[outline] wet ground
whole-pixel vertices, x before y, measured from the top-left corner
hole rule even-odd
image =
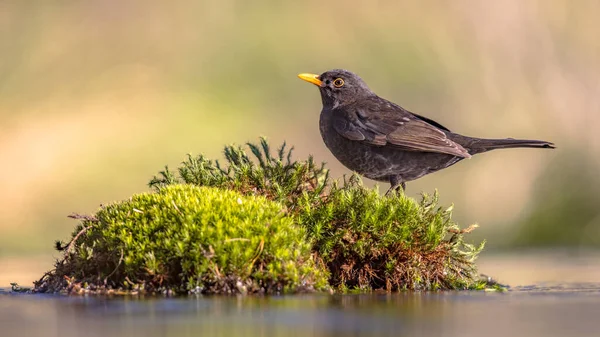
[[[600,261],[596,255],[517,254],[482,258],[479,269],[496,276],[500,274],[500,280],[512,285],[511,290],[503,293],[467,292],[408,293],[385,295],[311,295],[266,297],[119,298],[51,296],[11,294],[6,290],[0,292],[0,336],[7,336],[195,336],[377,336],[389,335],[398,336],[600,336],[600,273]],[[566,282],[556,282],[555,277],[561,278]],[[534,281],[530,286],[523,282],[528,280]],[[550,284],[539,280],[555,281]]]

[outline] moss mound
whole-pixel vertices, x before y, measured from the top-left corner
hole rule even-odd
[[[85,219],[75,231],[76,245],[66,248],[64,259],[58,262],[55,271],[39,281],[36,287],[41,291],[71,291],[123,289],[152,292],[169,290],[178,293],[191,291],[205,293],[281,293],[306,290],[324,290],[327,285],[327,272],[315,264],[304,228],[294,224],[293,218],[283,215],[281,205],[259,196],[244,196],[235,191],[189,185],[173,185],[161,189],[158,193],[135,194],[131,199],[106,206],[99,210],[94,217]]]
[[[240,146],[225,146],[226,167],[203,156],[190,156],[173,172],[167,167],[148,183],[156,192],[134,196],[131,200],[104,207],[93,217],[77,216],[83,219],[66,249],[65,257],[57,262],[56,268],[36,283],[35,291],[57,291],[85,289],[158,290],[170,289],[176,292],[231,293],[261,292],[276,293],[331,288],[337,291],[470,289],[497,288],[494,284],[480,278],[474,262],[484,243],[474,245],[464,242],[464,236],[477,226],[461,229],[451,218],[452,209],[437,206],[437,193],[432,196],[424,195],[420,203],[402,194],[386,197],[364,186],[356,174],[340,182],[331,182],[323,164],[317,165],[311,157],[304,161],[291,161],[292,149],[287,150],[285,143],[273,155],[266,140],[262,138],[259,144],[248,144],[251,156]]]

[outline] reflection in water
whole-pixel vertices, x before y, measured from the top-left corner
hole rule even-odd
[[[435,336],[597,336],[597,320],[600,315],[600,284],[578,284],[573,286],[543,287],[523,287],[504,293],[464,292],[388,294],[334,296],[318,295],[267,297],[123,298],[75,297],[0,294],[0,320],[3,336],[119,336],[177,336],[198,335],[217,336],[222,335],[269,336],[410,335]]]

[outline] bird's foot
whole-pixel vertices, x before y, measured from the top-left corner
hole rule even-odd
[[[392,196],[393,193],[400,193],[400,192],[404,193],[406,186],[405,182],[399,182],[401,183],[392,184],[388,190],[386,191],[385,196],[388,197]]]

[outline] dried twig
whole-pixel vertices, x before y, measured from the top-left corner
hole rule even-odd
[[[99,222],[99,220],[93,215],[86,215],[77,213],[73,213],[67,216],[68,217],[74,219],[80,220],[84,220],[94,222]]]
[[[122,250],[121,248],[121,253],[120,258],[116,266],[112,272],[108,275],[105,277],[104,281],[105,285],[107,281],[118,269],[123,260],[124,254],[123,248]]]
[[[82,228],[71,240],[68,244],[65,250],[64,255],[67,256],[70,252],[78,239],[81,235],[82,235],[94,225],[90,225]]]

